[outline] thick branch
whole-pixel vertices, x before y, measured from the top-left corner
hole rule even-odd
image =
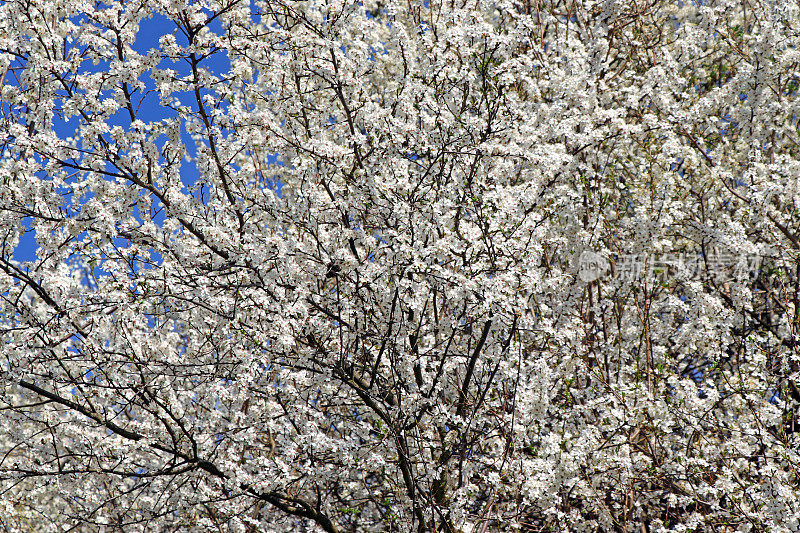
[[[477,360],[486,342],[492,323],[491,317],[485,324],[479,340],[475,348],[468,364],[467,370],[461,390],[459,402],[456,413],[459,416],[463,416],[465,411],[467,400],[467,394],[474,371]]]
[[[329,517],[319,511],[303,500],[287,497],[274,492],[262,493],[245,484],[240,487],[248,494],[271,504],[280,510],[289,514],[313,520],[328,533],[338,533],[338,530]],[[19,385],[24,388],[75,411],[97,422],[114,433],[128,440],[139,441],[143,439],[144,435],[126,429],[106,419],[96,412],[90,410],[75,402],[62,397],[25,380],[19,380]],[[178,450],[172,449],[153,442],[150,447],[156,450],[171,454],[218,478],[226,479],[229,477],[210,461],[191,456]]]

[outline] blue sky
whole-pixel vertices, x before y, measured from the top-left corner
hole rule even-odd
[[[187,40],[172,21],[160,14],[155,14],[141,22],[133,48],[141,55],[159,47],[159,38],[164,35],[174,34],[179,45],[187,44]],[[133,106],[138,112],[137,118],[147,123],[177,116],[177,111],[161,105],[159,95],[148,71],[140,79],[146,84],[145,91],[134,91],[131,97]],[[37,244],[34,231],[30,230],[22,238],[13,255],[17,261],[31,261],[36,259]],[[218,75],[228,72],[230,67],[226,51],[220,51],[201,61],[201,66]],[[79,120],[75,117],[65,121],[56,116],[53,123],[53,127],[57,135],[62,138],[73,136]],[[181,168],[181,179],[185,187],[189,187],[197,181],[198,173],[193,162],[184,161]],[[184,61],[173,61],[166,59],[159,64],[159,68],[169,68],[177,71],[179,76],[190,74],[190,66]],[[131,121],[127,112],[123,109],[109,120],[109,124],[129,128]],[[101,61],[95,66],[91,60],[85,60],[81,66],[82,72],[100,72],[108,69],[109,63]],[[196,109],[195,98],[193,92],[173,93],[181,104]],[[190,157],[195,155],[195,142],[182,127],[182,138]],[[212,30],[220,34],[223,30],[218,19],[209,24]],[[275,163],[274,158],[270,158],[269,163]],[[41,179],[48,179],[43,173]]]

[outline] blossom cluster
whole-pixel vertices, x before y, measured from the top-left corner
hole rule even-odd
[[[625,532],[797,532],[800,509],[800,5],[794,0],[5,0],[0,8],[0,524],[8,531],[365,532],[614,531]]]

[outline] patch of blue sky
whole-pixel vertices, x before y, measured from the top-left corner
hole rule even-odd
[[[674,162],[670,164],[670,171],[677,172],[680,177],[684,177],[685,173],[685,169],[683,167],[683,158],[678,157]]]
[[[36,234],[32,227],[32,217],[26,217],[22,219],[23,231],[15,248],[12,253],[13,259],[22,263],[29,262],[35,262],[37,258],[38,243],[36,238]]]
[[[765,397],[769,403],[775,405],[779,405],[781,399],[780,390],[767,390]]]
[[[201,136],[196,142],[188,133],[180,110],[170,105],[163,105],[155,82],[149,70],[139,77],[140,87],[129,87],[135,118],[147,123],[172,119],[181,122],[180,136],[189,160],[197,156],[197,143],[208,144]],[[164,35],[175,34],[179,44],[188,45],[187,35],[181,33],[175,23],[161,14],[154,14],[141,22],[133,48],[138,53],[144,55],[159,47],[159,39]],[[69,96],[65,91],[56,103],[56,114],[53,120],[53,131],[61,138],[75,137],[85,118],[78,114],[66,118],[60,113]],[[215,50],[212,54],[201,57],[198,66],[218,77],[224,83],[224,78],[231,68],[230,58],[225,50]],[[35,261],[38,247],[35,233],[31,229],[31,219],[24,219],[26,229],[13,253],[14,259],[21,261]],[[191,194],[200,201],[202,186],[197,187],[201,175],[196,166],[182,161],[179,172],[185,194]],[[163,58],[157,67],[173,69],[179,79],[191,77],[191,63],[185,58]],[[197,117],[197,102],[193,90],[172,93],[171,99],[180,106],[184,106]],[[132,127],[132,119],[127,109],[124,107],[112,115],[104,118],[109,125],[128,129]],[[100,73],[110,69],[110,61],[87,57],[80,67],[82,73]],[[265,176],[267,186],[281,197],[284,183],[277,172],[270,176]],[[148,218],[159,225],[164,224],[164,212],[156,199],[154,210]],[[207,28],[220,35],[224,30],[221,18],[215,17],[209,23]],[[267,166],[278,167],[287,165],[277,154],[270,154],[266,159]],[[160,154],[167,142],[166,135],[153,140]],[[230,104],[226,99],[216,99],[215,105],[225,113]],[[99,95],[99,100],[114,97],[114,89],[110,88]],[[17,58],[15,67],[20,69],[25,67],[25,58]],[[65,190],[65,209],[71,201],[67,197],[73,193]],[[202,89],[202,97],[214,93],[213,89]],[[11,110],[6,102],[2,102],[3,110],[10,115]],[[75,54],[87,56],[87,50],[78,48]],[[75,23],[86,23],[82,15],[76,18]],[[107,165],[106,172],[116,172],[112,165]],[[134,216],[138,221],[143,222],[141,214],[137,212]],[[87,195],[78,201],[86,202],[92,195]],[[233,134],[232,130],[222,130],[223,135]],[[74,176],[69,181],[73,182],[82,176]],[[208,12],[209,19],[214,16]]]

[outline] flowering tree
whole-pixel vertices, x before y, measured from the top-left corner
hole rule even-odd
[[[800,512],[798,439],[800,312],[800,9],[790,0],[635,1],[489,0],[238,0],[162,1],[7,0],[0,7],[0,148],[0,314],[2,369],[0,459],[1,521],[9,530],[242,531],[797,531]],[[36,238],[36,257],[20,257],[19,242]]]

